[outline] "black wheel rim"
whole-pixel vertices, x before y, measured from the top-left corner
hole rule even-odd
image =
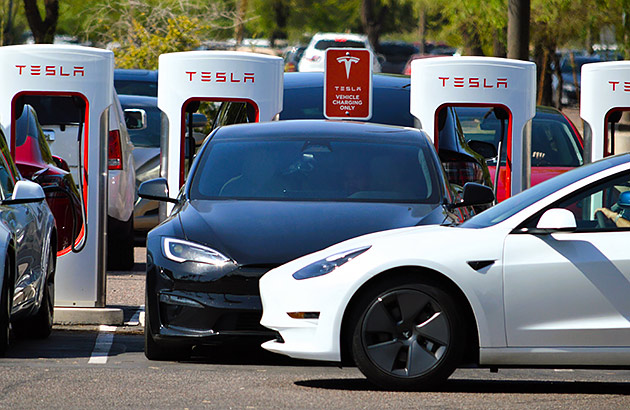
[[[427,373],[438,365],[448,348],[450,339],[450,324],[446,314],[434,298],[419,290],[411,289],[400,289],[385,294],[376,299],[368,309],[363,321],[361,336],[366,353],[371,362],[383,371],[392,375],[406,378],[419,376]]]

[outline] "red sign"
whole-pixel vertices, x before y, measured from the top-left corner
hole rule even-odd
[[[369,120],[372,115],[372,56],[370,51],[366,49],[342,48],[330,48],[326,50],[325,67],[324,100],[324,116],[329,119],[350,119]]]

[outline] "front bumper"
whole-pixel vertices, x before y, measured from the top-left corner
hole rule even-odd
[[[264,343],[261,347],[273,352],[287,355],[294,358],[337,362],[341,362],[341,348],[340,343],[342,322],[346,305],[353,292],[353,286],[347,282],[350,278],[337,271],[320,277],[301,280],[296,280],[291,276],[296,270],[290,266],[285,265],[267,273],[260,281],[260,289],[263,307],[262,325],[280,333],[281,337]],[[317,319],[295,319],[288,315],[293,312],[307,312],[320,315]]]
[[[181,271],[176,274],[162,267],[152,264],[147,265],[147,320],[151,322],[149,327],[154,340],[158,342],[174,342],[192,345],[217,343],[231,337],[258,337],[267,339],[277,337],[277,333],[265,328],[260,325],[262,306],[257,290],[258,278],[265,272],[258,270],[246,270],[240,268],[226,275],[205,280],[197,274],[192,274],[188,277],[195,277],[196,281],[187,280]]]

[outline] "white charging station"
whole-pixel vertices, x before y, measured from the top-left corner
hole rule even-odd
[[[615,145],[614,136],[608,132],[608,125],[612,114],[630,111],[630,61],[616,61],[586,64],[582,66],[581,74],[580,107],[580,115],[584,122],[585,162],[592,162],[625,150],[614,150]]]
[[[534,63],[517,60],[487,57],[439,57],[427,59],[417,59],[412,62],[411,71],[410,110],[433,141],[437,149],[437,115],[440,109],[446,106],[477,106],[500,107],[508,112],[507,152],[505,188],[505,198],[517,193],[529,187],[530,180],[531,120],[535,114],[535,88],[536,67]]]
[[[18,99],[22,97],[37,96],[45,97],[50,96],[73,97],[83,114],[79,124],[67,124],[74,129],[72,140],[54,144],[53,154],[63,157],[77,158],[79,180],[74,180],[80,188],[86,222],[73,248],[58,253],[55,286],[55,305],[61,307],[105,307],[105,225],[107,206],[107,165],[108,111],[113,102],[113,82],[114,56],[111,51],[86,47],[58,45],[20,45],[0,47],[0,119],[13,151],[15,146],[14,127],[12,123]],[[57,308],[55,314],[57,321]]]
[[[186,108],[188,103],[196,101],[230,101],[247,102],[254,106],[256,113],[256,122],[273,120],[282,110],[283,96],[283,60],[279,57],[246,52],[214,51],[192,51],[166,54],[159,56],[158,106],[167,117],[168,126],[162,128],[163,135],[161,147],[162,152],[161,175],[167,179],[171,192],[177,192],[184,181]]]

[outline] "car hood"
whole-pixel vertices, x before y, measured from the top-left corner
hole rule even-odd
[[[179,214],[185,236],[188,240],[204,244],[226,255],[241,265],[259,265],[276,266],[350,238],[374,232],[423,224],[438,224],[444,220],[442,207],[432,204],[394,204],[372,203],[267,201],[204,201],[186,203]]]

